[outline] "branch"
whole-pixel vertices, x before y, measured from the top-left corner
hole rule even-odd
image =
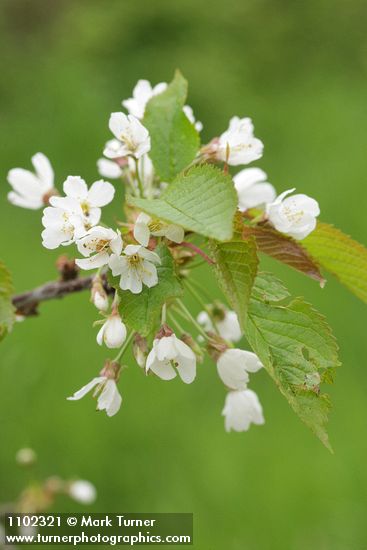
[[[25,316],[37,315],[37,305],[41,302],[57,298],[62,298],[69,294],[82,291],[91,288],[94,275],[86,277],[63,281],[61,280],[49,282],[30,291],[20,294],[14,296],[12,300],[14,306],[18,314]],[[105,281],[104,284],[107,292],[112,292]]]

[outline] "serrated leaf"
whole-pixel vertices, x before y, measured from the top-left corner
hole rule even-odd
[[[232,308],[236,311],[240,325],[244,329],[247,314],[247,310],[252,288],[257,272],[258,261],[256,245],[254,239],[243,240],[241,237],[236,235],[233,240],[221,243],[210,241],[209,246],[215,263],[214,267],[216,275],[223,292]]]
[[[316,228],[307,238],[302,241],[303,245],[308,251],[320,264],[324,268],[338,278],[340,282],[364,302],[367,303],[367,248],[331,225],[319,222]]]
[[[328,378],[324,375],[339,365],[336,341],[324,317],[309,304],[298,298],[285,305],[269,303],[253,298],[250,303],[246,326],[246,337],[281,392],[286,398],[293,409],[305,424],[309,427],[328,449],[331,449],[326,428],[330,403],[328,396],[320,393],[319,382]]]
[[[15,320],[15,316],[14,307],[13,308],[11,297],[14,291],[10,273],[4,264],[0,261],[0,342],[11,329]]]
[[[185,103],[187,95],[187,82],[178,70],[173,80],[164,92],[152,98],[146,106],[143,123],[149,131],[151,139],[151,149],[149,153],[157,173],[163,181],[169,182],[193,161],[200,147],[199,135],[194,126],[188,119],[182,109]]]
[[[280,280],[276,278],[273,274],[265,272],[259,272],[255,280],[252,292],[253,297],[266,302],[275,302],[280,301],[290,296],[289,292]]]
[[[172,256],[168,248],[163,244],[157,246],[155,252],[161,257],[161,265],[157,266],[158,278],[159,281],[157,285],[151,288],[144,286],[141,294],[134,294],[129,291],[124,291],[119,288],[119,277],[114,278],[110,277],[109,281],[112,286],[117,289],[121,300],[119,308],[124,321],[131,329],[136,331],[143,336],[147,336],[152,330],[156,330],[159,326],[162,307],[165,302],[169,302],[173,298],[182,296],[183,292],[182,286],[176,274]]]
[[[151,215],[167,222],[176,224],[207,237],[222,241],[231,239],[233,232],[233,220],[237,205],[237,197],[231,177],[216,167],[208,165],[195,166],[175,179],[159,199],[150,200],[131,197],[129,199],[130,204],[139,208]]]
[[[325,283],[325,280],[320,272],[319,267],[315,260],[311,257],[302,245],[303,241],[301,243],[285,235],[278,232],[272,228],[267,226],[252,226],[244,225],[243,234],[246,239],[250,235],[256,238],[257,245],[260,251],[268,255],[319,282],[322,287]]]

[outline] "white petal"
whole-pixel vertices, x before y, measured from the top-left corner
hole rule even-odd
[[[97,334],[96,339],[98,345],[102,346],[104,341],[104,335],[106,328],[106,323],[104,323],[101,327]]]
[[[119,410],[121,406],[122,402],[122,398],[116,386],[115,394],[114,392],[113,398],[110,404],[106,410],[107,416],[110,417],[114,416]]]
[[[155,265],[145,260],[142,263],[142,276],[141,278],[143,283],[150,288],[153,287],[158,284],[158,275],[157,270]]]
[[[103,333],[103,340],[107,347],[112,349],[121,347],[124,342],[126,338],[127,331],[125,326],[121,319],[118,315],[111,315],[107,320],[104,325],[105,329]]]
[[[126,272],[121,274],[120,283],[120,288],[123,290],[130,290],[134,294],[139,294],[142,290],[142,280],[139,275],[135,268],[130,268],[126,270]]]
[[[236,390],[245,389],[249,380],[249,376],[246,367],[246,355],[242,354],[242,350],[236,349],[227,349],[219,358],[217,362],[217,368],[218,374],[224,384],[228,387]]]
[[[149,242],[150,236],[150,231],[148,226],[147,223],[143,222],[144,221],[139,221],[139,217],[134,225],[134,230],[133,232],[135,240],[138,242],[143,246],[147,246]]]
[[[261,169],[257,167],[252,167],[250,168],[246,168],[237,173],[233,178],[234,183],[237,190],[243,190],[248,188],[254,184],[262,182],[266,182],[267,178],[267,174]]]
[[[38,179],[33,173],[27,170],[20,168],[13,168],[8,173],[7,179],[9,183],[17,193],[25,197],[33,199],[41,199],[44,193],[43,188]]]
[[[124,250],[124,254],[129,256],[134,255],[140,253],[140,251],[142,247],[139,245],[127,245]]]
[[[121,405],[122,399],[120,395],[115,381],[110,379],[106,383],[97,401],[97,410],[106,410],[107,416],[112,416],[117,413]]]
[[[216,325],[220,335],[226,340],[232,342],[236,342],[240,340],[242,336],[242,331],[240,326],[238,320],[237,314],[233,311],[226,311],[224,319],[217,321]]]
[[[177,375],[176,371],[168,361],[158,362],[160,361],[156,361],[151,365],[150,370],[160,378],[163,380],[170,380],[174,379]]]
[[[95,378],[76,392],[75,392],[73,396],[66,398],[69,400],[78,400],[85,396],[87,393],[97,385],[104,382],[106,379],[106,377],[102,376],[101,377],[97,377]]]
[[[94,269],[101,267],[109,263],[109,254],[106,252],[100,252],[88,258],[84,259],[76,259],[75,262],[80,268],[85,270]]]
[[[117,163],[110,160],[104,158],[100,158],[97,162],[97,168],[100,175],[107,178],[114,179],[120,178],[122,175],[122,169]]]
[[[174,360],[177,356],[177,352],[175,344],[175,335],[165,336],[159,339],[155,340],[154,346],[155,352],[159,361],[170,360]]]
[[[165,233],[166,237],[170,240],[176,243],[181,243],[184,239],[184,235],[185,233],[183,228],[179,226],[172,224],[171,224],[167,226]]]
[[[54,172],[52,168],[51,164],[49,160],[43,153],[38,153],[33,156],[31,160],[36,172],[38,177],[42,182],[44,186],[45,191],[53,189],[54,184]]]
[[[140,247],[140,248],[137,252],[141,257],[150,262],[156,263],[157,264],[161,264],[161,260],[158,254],[143,247]]]
[[[117,231],[116,235],[112,240],[111,238],[110,244],[109,246],[113,253],[119,256],[121,254],[123,245],[123,241],[122,240],[120,231]]]
[[[232,391],[227,394],[224,408],[222,413],[225,417],[225,425],[226,431],[230,431],[232,429],[239,432],[242,431],[247,431],[251,423],[259,425],[264,424],[264,419],[261,405],[257,396],[256,393],[250,390],[245,390],[243,391]]]
[[[113,276],[121,275],[121,274],[127,267],[127,262],[126,258],[122,257],[115,254],[111,254],[109,261],[109,266],[112,272]]]
[[[88,192],[88,188],[86,183],[81,177],[77,176],[68,176],[63,185],[63,189],[66,196],[72,198],[79,200],[82,200],[86,198]]]
[[[88,193],[88,203],[93,207],[102,207],[110,203],[113,199],[115,192],[114,186],[110,183],[103,180],[100,180],[93,183]]]
[[[44,229],[41,235],[43,240],[42,241],[43,246],[48,249],[55,249],[59,247],[63,243],[71,239],[72,238],[72,234],[67,235],[65,232],[60,229],[54,228],[49,227],[49,228]]]
[[[196,356],[192,349],[184,342],[178,338],[176,336],[175,339],[175,346],[178,353],[182,356],[194,362],[196,362]]]
[[[177,371],[178,371],[180,377],[183,382],[188,384],[193,382],[196,376],[196,358],[192,359],[188,359],[185,357],[181,356],[178,361]]]
[[[24,208],[36,210],[42,208],[44,204],[42,199],[27,197],[20,195],[15,192],[11,191],[7,195],[9,202],[16,206]]]
[[[129,121],[127,117],[124,113],[120,112],[115,112],[110,115],[109,124],[109,128],[118,140],[121,140],[121,136],[125,133],[126,129],[129,125]]]
[[[121,158],[128,154],[128,150],[127,149],[121,142],[116,139],[112,139],[107,142],[104,149],[103,154],[109,159],[114,159]]]

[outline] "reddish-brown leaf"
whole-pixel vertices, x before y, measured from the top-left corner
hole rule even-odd
[[[243,229],[243,237],[247,239],[250,236],[254,236],[256,240],[258,248],[260,251],[297,270],[319,282],[321,287],[325,285],[325,280],[321,274],[317,263],[309,254],[301,244],[290,237],[286,236],[267,226],[249,226],[245,225]]]

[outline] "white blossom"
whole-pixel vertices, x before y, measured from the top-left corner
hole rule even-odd
[[[254,167],[244,169],[235,175],[233,179],[238,196],[238,207],[240,211],[245,211],[250,208],[252,208],[273,202],[276,196],[276,192],[273,186],[267,182],[267,174],[259,168]]]
[[[47,202],[50,194],[54,188],[54,173],[50,162],[46,156],[41,153],[37,153],[31,159],[36,173],[20,168],[11,169],[8,173],[7,180],[14,190],[8,193],[8,200],[14,205],[30,209],[38,209],[43,207]]]
[[[128,110],[129,114],[134,116],[138,118],[138,119],[142,119],[144,115],[146,105],[151,98],[165,91],[167,87],[167,83],[163,82],[157,84],[156,86],[152,87],[151,83],[147,80],[141,79],[137,83],[133,90],[133,97],[122,101],[122,105]]]
[[[202,122],[196,120],[195,116],[194,115],[192,107],[188,105],[183,106],[183,111],[190,122],[194,125],[195,129],[199,132],[201,132],[203,128],[203,126]]]
[[[96,340],[99,345],[105,344],[109,348],[120,348],[124,342],[126,338],[127,333],[125,324],[122,321],[120,316],[116,311],[108,317],[98,332]]]
[[[237,315],[234,311],[224,309],[222,318],[215,318],[215,325],[218,331],[220,336],[226,340],[232,342],[236,342],[240,340],[242,336],[242,331],[239,324]],[[203,327],[207,331],[213,331],[214,329],[213,324],[211,319],[206,311],[202,311],[197,315],[197,320]]]
[[[258,139],[254,137],[254,128],[250,118],[245,118],[233,117],[230,121],[229,127],[219,138],[216,147],[216,155],[217,159],[226,162],[230,165],[236,165],[247,164],[262,157],[263,149],[263,143]]]
[[[92,269],[101,267],[108,264],[110,256],[113,253],[117,255],[121,254],[123,244],[120,232],[116,232],[109,228],[105,228],[101,226],[95,226],[88,231],[85,236],[78,240],[76,244],[79,252],[87,259],[76,259],[75,261],[78,266],[83,269]]]
[[[95,502],[97,496],[97,492],[95,486],[90,482],[86,480],[77,480],[69,484],[68,491],[68,495],[74,500],[79,503],[84,504],[91,504]]]
[[[288,197],[287,196],[295,190],[294,188],[284,192],[276,198],[274,202],[268,204],[266,210],[268,219],[273,226],[279,231],[288,235],[298,240],[302,240],[314,230],[316,226],[316,218],[320,213],[318,202],[314,199],[303,194],[298,194]]]
[[[115,191],[113,186],[108,182],[101,180],[94,182],[89,190],[84,180],[78,176],[69,176],[64,183],[63,188],[66,196],[62,197],[52,196],[48,202],[52,205],[44,209],[44,214],[42,220],[45,230],[42,232],[43,244],[46,248],[54,249],[61,245],[67,245],[83,237],[91,227],[95,226],[99,222],[101,215],[101,207],[112,201]]]
[[[115,159],[124,158],[124,156],[125,152],[122,150],[121,143],[118,139],[112,139],[108,141],[107,141],[104,148],[103,153],[107,159]]]
[[[106,147],[104,151],[104,155],[109,158],[117,158],[131,155],[138,159],[149,151],[151,146],[149,132],[141,123],[137,118],[132,115],[126,115],[121,112],[116,112],[111,114],[109,122],[109,128],[116,138],[120,143],[120,146],[114,150],[112,147]],[[117,143],[113,142],[115,148],[116,144]]]
[[[97,410],[105,410],[108,416],[110,417],[114,415],[119,411],[122,401],[122,399],[115,380],[107,377],[108,376],[100,376],[95,378],[76,392],[75,392],[73,396],[66,398],[69,400],[79,400],[94,388],[93,397],[97,397]]]
[[[139,245],[129,245],[124,249],[122,257],[112,253],[110,258],[109,265],[114,276],[120,275],[120,286],[122,290],[129,290],[136,295],[141,292],[144,284],[149,288],[155,286],[158,282],[158,276],[155,264],[161,264],[160,257],[155,253]]]
[[[42,233],[42,242],[43,246],[49,249],[55,249],[61,245],[65,246],[84,236],[87,230],[86,221],[80,204],[74,199],[64,197],[59,199],[58,207],[54,206],[46,207],[43,212],[42,223],[45,228]]]
[[[146,363],[146,373],[150,370],[163,380],[170,380],[176,377],[177,371],[183,383],[191,383],[195,379],[196,373],[196,358],[195,354],[189,346],[172,334],[173,335],[163,337],[159,339],[154,340],[152,349],[148,355]]]
[[[249,373],[254,373],[263,367],[262,363],[254,353],[244,350],[229,348],[221,354],[217,362],[217,368],[218,374],[224,384],[229,388],[236,390],[246,389],[246,386],[249,380]]]
[[[181,227],[174,224],[169,224],[156,219],[154,220],[148,215],[142,212],[139,215],[135,223],[133,232],[136,240],[143,246],[148,246],[150,235],[157,236],[163,236],[176,243],[181,243],[184,238],[184,229]]]
[[[97,168],[100,175],[107,178],[112,179],[119,179],[122,175],[122,169],[117,162],[103,158],[99,158],[97,162]],[[116,141],[118,140],[113,140]]]
[[[95,181],[89,189],[85,181],[80,176],[69,176],[63,184],[63,188],[66,198],[75,200],[81,207],[85,219],[86,225],[93,226],[99,222],[101,215],[101,207],[105,206],[110,203],[113,199],[115,192],[114,186],[109,182],[102,180]],[[65,197],[51,197],[50,204],[56,207],[65,205]]]
[[[225,428],[227,432],[233,430],[238,432],[247,431],[252,423],[258,425],[263,425],[265,421],[263,415],[263,410],[257,395],[254,391],[247,389],[240,391],[231,391],[227,394],[224,407],[222,414],[225,418]]]

